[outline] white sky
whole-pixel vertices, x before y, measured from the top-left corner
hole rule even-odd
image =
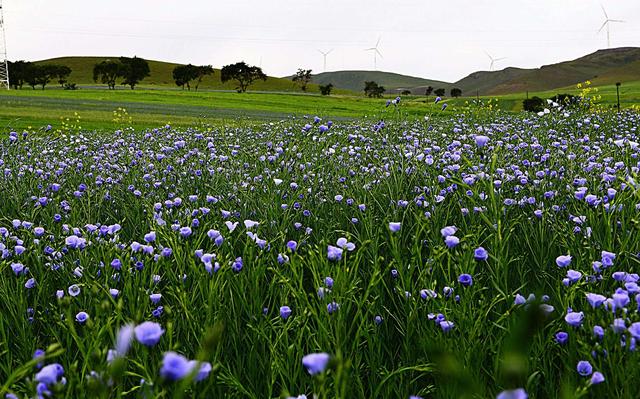
[[[327,58],[327,70],[373,69],[373,53],[364,51],[381,38],[379,49],[384,58],[378,58],[376,69],[441,80],[455,81],[476,70],[488,70],[490,61],[485,51],[495,58],[508,57],[496,64],[496,70],[507,66],[534,67],[576,58],[607,46],[606,31],[596,34],[604,20],[601,4],[605,7],[610,18],[626,20],[611,25],[611,47],[640,46],[640,0],[294,0],[36,0],[0,0],[4,7],[8,59],[35,60],[68,55],[139,56],[144,58],[185,63],[208,64],[218,67],[241,60],[261,66],[268,75],[277,76],[291,75],[300,67],[323,71],[323,57],[317,50],[335,49]]]

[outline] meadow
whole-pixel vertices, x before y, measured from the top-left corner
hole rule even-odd
[[[469,107],[461,98],[447,107],[415,99],[386,101],[297,95],[132,91],[58,91],[1,93],[3,126],[22,119],[32,126],[5,130],[0,146],[4,200],[0,204],[0,393],[3,397],[320,398],[635,398],[640,395],[637,341],[640,337],[640,291],[637,270],[640,261],[639,114],[629,109],[617,114],[608,108],[565,108],[552,104],[541,115],[500,110],[490,103]],[[55,124],[63,107],[89,117]],[[207,119],[198,116],[207,107],[218,113]]]
[[[391,117],[397,118],[398,114],[379,107],[381,99],[373,99],[353,94],[340,94],[328,96],[313,94],[274,92],[252,92],[241,94],[230,91],[187,91],[162,87],[142,87],[135,90],[123,89],[112,91],[99,88],[82,88],[76,91],[68,91],[52,88],[43,91],[27,89],[6,91],[0,91],[0,127],[17,131],[51,125],[55,128],[71,124],[88,130],[114,128],[114,111],[125,109],[132,128],[151,128],[168,123],[175,127],[187,128],[191,126],[212,124],[242,126],[268,121],[277,121],[293,117],[328,115],[337,120],[380,119]],[[426,114],[449,117],[460,112],[473,112],[490,105],[491,109],[519,113],[522,109],[522,101],[527,96],[549,98],[559,93],[582,94],[584,88],[569,87],[552,91],[514,94],[486,97],[466,97],[454,98],[444,97],[443,102],[449,105],[445,111],[434,113],[432,105],[435,96],[403,96],[403,106],[399,113],[402,118],[423,118]],[[621,108],[640,107],[640,82],[630,82],[621,87]],[[613,108],[616,103],[615,85],[597,87],[597,92],[585,93],[589,96],[600,95],[598,102],[602,108]],[[394,99],[396,95],[388,95],[385,101]]]

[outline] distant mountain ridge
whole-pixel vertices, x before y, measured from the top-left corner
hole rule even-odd
[[[517,93],[527,91],[542,91],[563,88],[589,80],[597,84],[612,84],[618,81],[633,81],[640,80],[640,47],[623,47],[597,51],[574,60],[561,62],[532,69],[509,67],[496,71],[477,71],[453,83],[379,71],[341,71],[320,73],[313,76],[313,82],[320,84],[332,83],[336,87],[362,93],[365,81],[372,80],[386,88],[386,94],[398,93],[403,90],[409,90],[414,94],[422,95],[427,87],[444,88],[448,93],[452,87],[460,88],[464,95],[491,95]]]
[[[387,94],[398,94],[407,89],[417,95],[424,95],[426,87],[444,88],[448,95],[452,87],[460,88],[465,96],[510,94],[531,91],[542,91],[559,89],[573,86],[590,79],[595,85],[607,85],[622,82],[640,81],[640,47],[623,47],[597,51],[574,60],[561,62],[532,69],[508,67],[498,71],[477,71],[453,83],[381,71],[360,71],[356,70],[325,72],[314,75],[308,91],[318,93],[318,85],[332,83],[336,94],[363,93],[364,81],[373,81],[385,87]],[[73,71],[68,81],[84,85],[96,85],[92,78],[92,69],[94,64],[110,57],[60,57],[36,62],[41,63],[59,63],[68,65]],[[171,74],[174,67],[179,64],[149,60],[151,76],[141,81],[142,86],[176,87]],[[258,81],[249,89],[259,91],[293,92],[301,90],[291,80],[290,76],[282,78],[270,77],[266,82]],[[212,90],[233,90],[235,86],[233,82],[221,83],[220,72],[217,68],[213,76],[205,77],[200,88]]]
[[[360,92],[364,90],[364,82],[369,81],[374,81],[380,85],[384,86],[388,93],[405,89],[411,89],[418,86],[422,86],[426,87],[430,85],[434,87],[440,87],[444,85],[449,85],[449,83],[437,80],[433,80],[410,76],[390,72],[374,71],[346,70],[348,71],[325,72],[313,75],[312,82],[318,84],[326,84],[330,83],[339,88]]]

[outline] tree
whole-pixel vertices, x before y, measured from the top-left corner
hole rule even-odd
[[[121,75],[124,79],[122,82],[123,85],[128,85],[131,87],[132,91],[136,85],[142,80],[146,77],[150,76],[150,69],[147,61],[141,58],[135,56],[132,58],[124,57],[120,57],[120,61],[123,66]]]
[[[406,89],[402,91],[401,94],[401,95],[405,96],[403,95],[410,95],[412,94],[411,90]]]
[[[429,96],[433,93],[434,89],[432,86],[428,86],[425,91],[425,95],[428,97]]]
[[[538,112],[543,111],[545,102],[543,99],[536,96],[533,97],[528,99],[523,100],[523,108],[525,111],[534,112]]]
[[[195,66],[189,64],[187,65],[178,65],[173,69],[172,76],[176,84],[184,89],[185,85],[189,91],[190,89],[190,81],[195,79]]]
[[[121,62],[112,60],[106,60],[101,62],[94,65],[93,72],[93,78],[94,82],[97,82],[99,78],[101,82],[108,85],[109,89],[115,89],[116,81],[119,77],[123,77],[123,66]]]
[[[177,86],[185,87],[186,86],[189,91],[191,88],[191,82],[195,80],[195,90],[197,90],[201,82],[205,76],[214,74],[214,70],[211,65],[201,66],[195,66],[191,64],[186,65],[179,65],[174,68],[172,75]]]
[[[319,85],[319,88],[322,95],[330,95],[333,87],[333,84],[330,83],[326,85]]]
[[[312,74],[311,76],[312,70],[310,69],[306,70],[302,69],[298,69],[297,73],[296,74],[292,79],[292,81],[298,84],[303,92],[306,92],[307,88],[307,86],[312,79]]]
[[[15,89],[21,89],[25,83],[27,83],[29,73],[29,69],[34,65],[30,62],[25,62],[27,61],[20,61],[12,62],[8,62],[8,66],[10,77],[10,85]]]
[[[57,68],[55,72],[55,77],[56,77],[59,84],[63,87],[64,87],[67,82],[67,80],[72,71],[68,66],[62,65],[57,65]]]
[[[384,92],[385,92],[385,88],[384,87],[379,85],[374,81],[366,81],[364,90],[365,94],[369,97],[381,98]]]
[[[224,66],[221,71],[221,81],[225,83],[231,80],[237,81],[238,85],[235,89],[240,93],[246,92],[247,88],[255,81],[259,79],[266,81],[267,77],[259,67],[247,65],[244,61]]]
[[[57,72],[60,67],[59,65],[51,64],[43,64],[39,65],[35,64],[31,64],[27,69],[26,81],[34,90],[36,86],[41,86],[42,90],[44,90],[46,85],[55,77],[57,76]]]
[[[434,90],[434,94],[441,97],[445,95],[445,89],[443,88],[439,88]]]
[[[455,87],[450,90],[450,95],[455,98],[460,97],[462,94],[462,90],[459,88],[458,88]]]
[[[214,68],[210,65],[206,65],[204,66],[200,66],[196,67],[196,81],[195,90],[197,91],[200,84],[205,76],[213,75],[214,73]]]

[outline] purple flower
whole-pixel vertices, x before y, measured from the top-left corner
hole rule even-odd
[[[605,381],[604,375],[600,372],[596,371],[597,372],[594,372],[591,378],[590,383],[592,385],[596,385],[601,383]]]
[[[500,393],[496,398],[497,399],[528,399],[528,396],[526,392],[523,388],[517,388],[519,389],[510,390],[506,390]]]
[[[478,261],[486,261],[488,257],[488,252],[482,247],[478,247],[478,248],[474,250],[474,258]]]
[[[481,148],[482,147],[484,147],[489,141],[489,137],[482,135],[476,135],[475,138],[476,145]]]
[[[471,275],[469,274],[461,274],[458,279],[458,282],[465,287],[468,287],[472,285],[473,284],[473,280]]]
[[[579,327],[582,325],[584,318],[584,313],[582,312],[569,312],[565,317],[565,321],[571,326],[575,327]]]
[[[40,383],[47,385],[55,384],[64,374],[64,369],[61,365],[57,363],[53,363],[43,367],[35,376],[35,380]]]
[[[115,348],[117,355],[121,356],[125,356],[129,349],[132,340],[134,335],[134,328],[133,324],[127,324],[120,328],[117,335]]]
[[[453,322],[452,321],[444,320],[440,322],[439,325],[441,327],[442,331],[446,333],[452,330],[454,327],[455,326]]]
[[[75,297],[79,295],[81,290],[79,286],[75,284],[72,285],[68,287],[68,293],[73,297]]]
[[[447,238],[446,237],[455,235],[458,229],[454,226],[446,226],[440,230],[440,232],[443,238]]]
[[[192,235],[192,229],[189,227],[181,227],[179,230],[180,235],[184,238],[186,238]]]
[[[354,250],[356,248],[355,244],[352,243],[347,240],[346,238],[342,237],[338,239],[336,244],[337,246],[350,252]]]
[[[82,324],[86,322],[89,318],[89,316],[86,312],[82,311],[78,313],[77,313],[75,318],[77,322]]]
[[[115,258],[117,259],[113,259],[111,263],[110,262],[111,267],[115,269],[116,270],[121,270],[122,264],[120,260],[120,259]]]
[[[593,370],[591,364],[587,361],[579,361],[577,365],[577,370],[578,374],[584,377],[591,375]]]
[[[460,241],[458,237],[451,235],[445,237],[444,241],[446,245],[449,249],[453,248],[458,245]]]
[[[569,334],[566,332],[565,332],[562,331],[555,334],[555,339],[558,344],[562,345],[566,344],[567,341],[568,343]]]
[[[156,233],[155,231],[151,231],[144,236],[144,240],[148,243],[154,242],[156,239]]]
[[[571,263],[572,257],[569,255],[561,255],[556,258],[556,262],[557,266],[562,268],[566,267]]]
[[[629,326],[628,330],[632,337],[638,340],[640,340],[640,322],[634,322],[636,323],[632,323],[631,326]]]
[[[401,223],[399,222],[389,222],[389,230],[394,233],[400,231],[401,227]]]
[[[152,347],[158,343],[161,337],[165,331],[161,327],[159,323],[147,321],[142,323],[135,327],[134,331],[137,341],[146,346]]]
[[[307,370],[310,375],[315,375],[323,372],[326,368],[328,364],[330,358],[329,354],[325,353],[312,353],[307,355],[302,358],[302,364]]]
[[[594,309],[599,307],[606,301],[606,297],[602,295],[598,294],[591,293],[587,293],[586,296],[589,303]]]
[[[282,319],[287,320],[290,316],[292,312],[291,308],[288,306],[281,306],[280,309],[280,315]]]
[[[292,241],[288,241],[286,245],[287,245],[287,247],[290,251],[295,252],[297,248],[298,245],[296,241],[290,240]]]
[[[160,372],[161,377],[168,380],[173,381],[177,381],[182,379],[190,373],[191,369],[190,370],[189,360],[183,356],[174,352],[166,352],[163,357],[162,366]]]
[[[608,267],[612,266],[614,261],[616,257],[616,254],[611,252],[606,251],[602,251],[601,254],[601,261],[603,265],[603,266]]]
[[[343,250],[340,248],[330,245],[328,245],[327,252],[328,259],[331,261],[340,261],[342,257]]]
[[[161,301],[162,295],[158,293],[156,294],[151,294],[149,297],[151,301],[154,305],[158,303],[159,303],[160,299]]]
[[[27,280],[24,286],[26,287],[24,288],[30,289],[34,288],[36,284],[36,282],[35,278],[31,278]]]

